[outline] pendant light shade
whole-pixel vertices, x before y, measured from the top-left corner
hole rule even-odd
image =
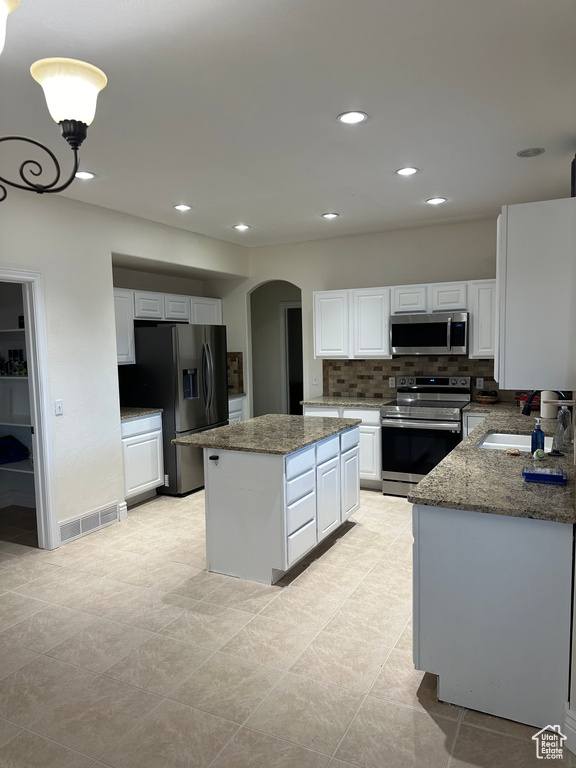
[[[37,61],[33,64],[30,71],[32,76],[43,88],[49,112],[54,120],[58,123],[65,121],[76,121],[89,126],[94,119],[98,94],[107,84],[107,77],[101,70],[94,66],[78,60],[63,58],[48,58]]]
[[[20,0],[0,0],[0,54],[2,53],[5,42],[7,19],[8,15],[18,7]]]

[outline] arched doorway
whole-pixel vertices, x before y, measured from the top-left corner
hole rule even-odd
[[[253,416],[269,413],[281,413],[302,414],[300,403],[303,397],[302,330],[301,289],[286,281],[275,280],[262,284],[250,294],[250,317],[252,356]]]

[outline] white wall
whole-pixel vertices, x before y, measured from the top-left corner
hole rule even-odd
[[[257,416],[272,413],[284,413],[282,402],[281,357],[280,335],[281,331],[280,314],[280,302],[301,301],[301,290],[295,286],[284,281],[274,281],[260,286],[250,294],[253,372],[253,415]]]
[[[302,288],[304,380],[304,397],[314,397],[322,394],[322,362],[313,358],[312,293],[317,290],[370,287],[386,285],[493,278],[496,271],[496,220],[398,231],[277,246],[250,249],[250,279],[235,286],[218,281],[210,288],[223,298],[223,308],[229,330],[228,343],[230,349],[243,352],[245,364],[244,380],[249,402],[252,390],[248,292],[264,282],[272,280],[285,280]],[[311,384],[313,375],[318,375],[318,385]]]
[[[50,399],[63,398],[65,415],[55,418],[51,413],[54,441],[57,514],[60,521],[123,499],[122,465],[113,302],[112,253],[128,254],[157,264],[162,262],[229,275],[248,275],[248,249],[55,196],[41,196],[10,191],[8,198],[0,204],[0,263],[3,268],[42,272],[45,295]]]

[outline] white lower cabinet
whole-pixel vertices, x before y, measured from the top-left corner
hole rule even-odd
[[[242,421],[246,418],[244,410],[245,400],[245,395],[232,397],[228,398],[229,410],[229,422],[230,424]]]
[[[164,481],[161,413],[122,421],[122,449],[124,465],[125,498],[129,499],[163,485]]]
[[[274,583],[327,536],[339,527],[359,506],[358,450],[359,430],[355,427],[285,456],[237,451],[204,449],[206,510],[207,569],[211,571],[268,584]]]
[[[340,525],[341,519],[340,499],[341,495],[340,454],[324,462],[317,467],[316,472],[317,496],[317,522],[318,542],[320,542]]]
[[[367,488],[381,487],[381,441],[380,408],[358,408],[331,406],[306,406],[302,409],[305,416],[316,416],[338,418],[352,418],[361,419],[362,423],[359,428],[359,468],[360,486]]]
[[[480,424],[487,418],[487,414],[483,413],[475,413],[469,412],[463,414],[463,436],[467,437],[472,430]]]

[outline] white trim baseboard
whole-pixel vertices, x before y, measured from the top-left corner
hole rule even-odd
[[[572,709],[567,709],[563,732],[567,739],[565,746],[566,748],[576,755],[576,710]]]

